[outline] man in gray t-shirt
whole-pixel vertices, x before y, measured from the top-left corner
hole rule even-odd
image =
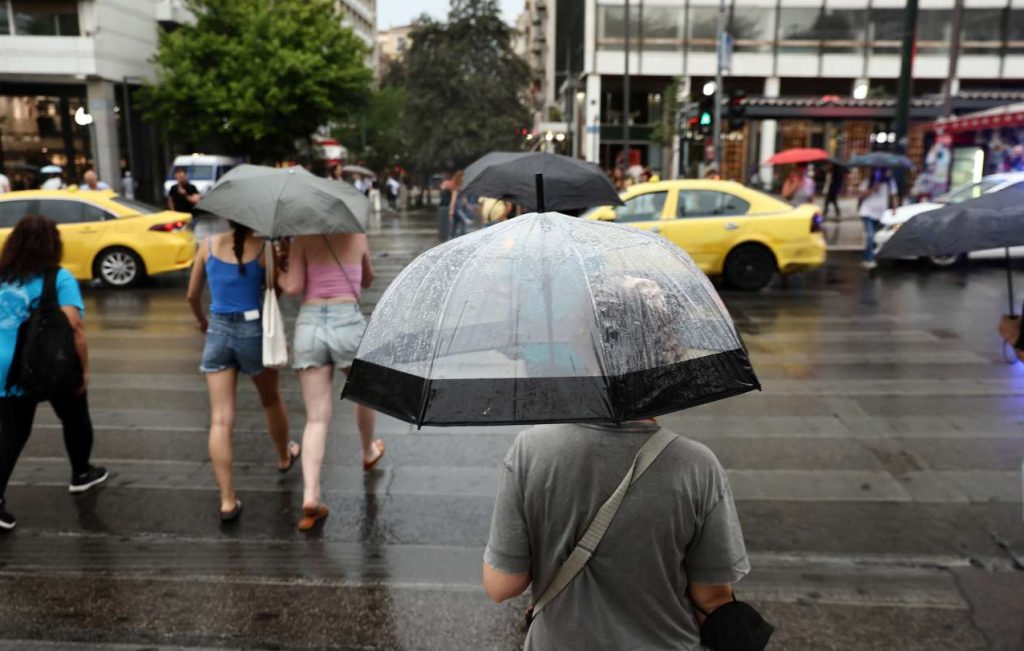
[[[526,650],[571,649],[689,650],[702,648],[694,599],[706,612],[729,600],[730,586],[750,570],[727,475],[711,451],[701,444],[681,437],[672,442],[629,491],[591,561],[566,589],[533,621],[526,639]],[[597,511],[622,480],[638,450],[659,427],[654,422],[632,422],[616,428],[573,424],[536,426],[521,432],[506,456],[498,490],[490,537],[484,556],[484,584],[492,598],[500,601],[520,593],[530,584],[534,601],[540,596]]]

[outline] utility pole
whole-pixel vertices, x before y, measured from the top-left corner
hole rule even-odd
[[[943,116],[947,117],[952,115],[953,109],[952,105],[955,92],[953,86],[957,77],[959,53],[961,41],[962,20],[964,4],[964,0],[955,0],[952,18],[949,51],[949,65],[947,79],[944,88]]]
[[[623,170],[627,170],[630,166],[630,73],[629,69],[630,55],[630,0],[625,0],[624,5],[624,64],[623,87],[623,140],[624,144],[623,151]]]
[[[714,165],[717,172],[721,175],[722,171],[721,107],[723,95],[723,72],[722,68],[725,43],[725,29],[726,9],[725,0],[720,0],[717,18],[716,59],[716,76],[715,81],[716,87],[714,97],[714,120],[713,129]]]
[[[897,107],[895,125],[895,132],[897,143],[897,151],[902,154],[906,154],[907,148],[908,125],[910,102],[912,87],[912,72],[916,38],[916,27],[918,8],[918,0],[907,0],[904,15],[903,35],[901,53],[901,73],[899,81]],[[901,196],[905,193],[906,179],[905,170],[899,169],[897,173],[897,181]]]

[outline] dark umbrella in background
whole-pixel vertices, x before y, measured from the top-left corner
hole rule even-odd
[[[540,152],[491,152],[466,168],[462,191],[467,194],[511,201],[531,211],[575,211],[597,206],[623,204],[617,192],[601,168],[595,164],[560,155]]]
[[[254,165],[240,165],[224,175],[210,191],[197,203],[196,211],[221,217],[252,228],[256,233],[272,239],[291,236],[348,232],[365,232],[370,208],[368,199],[350,184],[316,176],[300,167],[278,168]]]
[[[526,215],[442,244],[417,257],[391,284],[375,308],[342,395],[418,426],[574,422],[617,422],[652,417],[760,388],[733,322],[710,282],[685,252],[657,235],[620,225],[549,213]]]
[[[1024,191],[1011,189],[984,194],[977,198],[918,214],[899,227],[892,237],[878,253],[880,258],[897,258],[931,256],[953,256],[975,251],[999,248],[1005,248],[1010,315],[1015,312],[1012,270],[1009,247],[1024,245]]]
[[[851,167],[888,168],[897,168],[910,169],[914,167],[913,163],[908,157],[890,152],[871,152],[869,153],[856,155],[850,158],[844,165]]]

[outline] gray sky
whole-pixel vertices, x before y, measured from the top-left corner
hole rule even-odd
[[[377,0],[377,21],[379,30],[407,24],[424,12],[438,19],[446,18],[450,4],[449,0]],[[522,10],[524,5],[524,0],[498,0],[506,20],[511,23]]]

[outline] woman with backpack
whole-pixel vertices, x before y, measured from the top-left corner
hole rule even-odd
[[[78,284],[70,272],[60,267],[63,245],[55,222],[40,216],[26,216],[18,222],[0,252],[0,531],[14,529],[17,519],[5,509],[5,490],[19,456],[31,432],[38,403],[48,400],[62,423],[65,446],[72,466],[70,493],[82,493],[108,479],[107,470],[90,464],[93,434],[87,399],[88,357],[83,320],[84,305]],[[61,354],[61,347],[75,351],[72,355]],[[34,374],[36,368],[46,368],[44,373]],[[66,320],[51,317],[56,313],[62,314]],[[21,385],[22,379],[29,390]]]
[[[293,366],[299,375],[307,416],[303,437],[303,458],[304,492],[301,518],[297,528],[307,532],[326,518],[330,511],[321,498],[320,474],[325,452],[326,440],[333,413],[333,382],[335,368],[348,375],[367,323],[359,306],[360,291],[373,283],[374,275],[367,236],[359,233],[339,233],[330,235],[308,235],[294,238],[280,260],[280,267],[285,270],[280,279],[281,288],[288,294],[304,294],[295,329]],[[355,414],[361,440],[363,471],[371,471],[385,454],[383,440],[373,438],[376,412],[363,405],[355,404]]]
[[[232,480],[232,440],[236,409],[236,388],[239,373],[250,376],[258,392],[278,459],[277,466],[281,473],[289,471],[300,454],[299,444],[288,441],[288,421],[285,406],[278,389],[278,374],[276,370],[264,367],[262,359],[263,346],[261,305],[265,279],[264,262],[264,240],[255,236],[252,230],[230,221],[231,229],[226,233],[210,236],[197,252],[188,289],[188,301],[197,320],[199,330],[207,336],[199,370],[206,375],[211,407],[209,450],[214,473],[220,489],[220,518],[223,523],[233,522],[240,516],[242,505],[235,492]],[[208,316],[202,302],[203,289],[208,282],[210,287],[211,301]]]

